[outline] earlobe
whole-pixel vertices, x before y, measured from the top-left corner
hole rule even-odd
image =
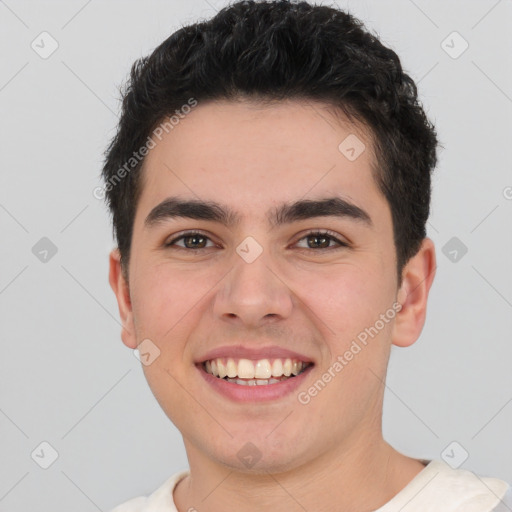
[[[129,288],[129,286],[123,274],[122,269],[119,250],[116,248],[111,251],[109,257],[109,283],[117,299],[120,317],[122,325],[121,336],[123,342],[128,348],[137,349],[137,343],[133,318],[132,306]]]
[[[417,254],[410,259],[405,266],[402,273],[402,283],[397,295],[397,301],[403,306],[395,318],[392,337],[392,343],[397,346],[405,347],[411,345],[419,338],[425,322],[428,296],[435,274],[436,265],[435,246],[431,239],[425,237]]]

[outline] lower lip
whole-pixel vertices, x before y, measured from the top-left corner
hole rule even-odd
[[[230,399],[241,403],[248,402],[277,400],[290,394],[302,384],[312,369],[314,365],[311,365],[298,375],[287,379],[278,383],[263,385],[242,385],[230,382],[212,375],[208,373],[203,369],[202,364],[197,364],[196,367],[207,383],[212,386],[214,390]]]

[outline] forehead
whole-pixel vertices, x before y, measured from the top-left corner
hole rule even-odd
[[[317,197],[332,197],[340,194],[355,203],[365,199],[370,202],[380,196],[373,177],[373,147],[370,132],[360,125],[355,125],[333,113],[333,109],[322,103],[299,101],[283,101],[265,105],[252,102],[213,101],[199,104],[159,140],[153,137],[156,144],[146,157],[143,168],[142,193],[139,203],[146,215],[151,208],[171,195],[203,200],[215,200],[222,197],[222,203],[236,205],[235,209],[248,211],[253,207],[264,216],[268,211],[270,205]]]

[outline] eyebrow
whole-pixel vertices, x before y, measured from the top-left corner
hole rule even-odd
[[[364,223],[369,227],[373,226],[372,219],[366,211],[345,199],[337,197],[315,200],[301,200],[291,203],[284,203],[272,209],[267,212],[267,219],[271,227],[287,224],[306,219],[327,216],[346,218]],[[144,221],[144,226],[148,229],[159,223],[176,218],[184,218],[217,222],[227,227],[233,227],[241,221],[242,217],[230,208],[214,201],[204,201],[193,199],[183,199],[176,197],[169,197],[153,208]]]

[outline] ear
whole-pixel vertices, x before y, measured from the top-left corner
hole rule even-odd
[[[120,317],[122,324],[121,337],[124,344],[128,347],[133,349],[137,348],[135,329],[133,319],[132,306],[130,297],[129,286],[123,274],[122,269],[119,250],[117,248],[110,251],[109,262],[109,279],[110,285],[116,296],[118,304]]]
[[[419,338],[425,322],[428,296],[435,274],[436,264],[435,248],[432,240],[425,237],[419,250],[406,264],[402,273],[402,283],[397,295],[397,300],[402,306],[395,318],[392,336],[392,344],[402,347],[410,346]]]

